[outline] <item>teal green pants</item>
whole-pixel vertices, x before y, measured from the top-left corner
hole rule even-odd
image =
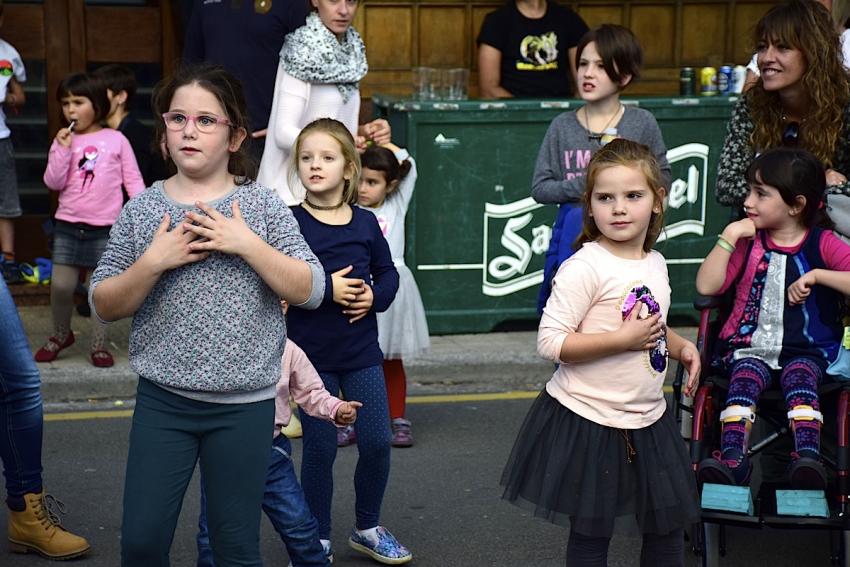
[[[259,535],[261,508],[270,454],[269,448],[274,426],[274,399],[246,404],[218,404],[194,401],[167,391],[142,378],[140,378],[130,437],[124,494],[121,550],[123,567],[166,567],[170,565],[169,552],[187,486],[199,459],[207,497],[207,515],[214,560],[219,567],[260,566]]]

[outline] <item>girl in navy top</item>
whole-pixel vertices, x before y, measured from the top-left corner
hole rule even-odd
[[[382,368],[383,356],[378,343],[376,312],[385,311],[394,299],[400,281],[388,246],[374,214],[354,206],[361,166],[354,140],[345,126],[337,120],[323,118],[308,124],[299,134],[292,153],[293,168],[307,192],[303,203],[292,208],[305,239],[322,263],[326,272],[326,291],[321,306],[313,312],[294,307],[288,312],[292,339],[301,346],[317,369],[328,391],[338,396],[341,388],[348,400],[357,400],[364,403],[355,426],[359,455],[354,481],[356,496],[356,525],[349,539],[350,546],[382,562],[406,563],[413,555],[379,524],[380,509],[389,474],[391,432],[387,397]],[[330,557],[331,506],[333,487],[333,465],[337,450],[335,426],[302,413],[304,440],[301,480],[309,506],[318,521],[320,538]],[[289,186],[294,186],[299,180],[292,179]]]

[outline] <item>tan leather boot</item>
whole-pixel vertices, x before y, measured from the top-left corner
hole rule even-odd
[[[9,510],[8,533],[10,551],[17,553],[25,553],[34,551],[50,559],[69,559],[85,554],[90,548],[89,543],[83,538],[70,533],[62,527],[57,513],[64,513],[64,505],[52,496],[43,492],[26,494],[24,498],[26,505],[24,512]]]

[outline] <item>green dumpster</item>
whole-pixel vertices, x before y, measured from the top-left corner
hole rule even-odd
[[[539,146],[551,120],[560,113],[581,106],[581,101],[413,101],[374,96],[376,114],[390,121],[395,143],[407,148],[418,162],[419,179],[407,218],[406,260],[420,288],[432,334],[485,332],[537,319],[536,301],[556,207],[536,204],[530,196],[530,183]],[[718,158],[735,98],[626,98],[623,103],[639,105],[653,112],[663,133],[674,180],[666,207],[666,231],[656,247],[667,258],[673,295],[670,319],[682,322],[696,318],[692,306],[695,272],[729,218],[729,210],[716,205],[713,194]]]

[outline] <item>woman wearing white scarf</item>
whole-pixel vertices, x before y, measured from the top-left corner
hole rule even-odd
[[[287,205],[296,205],[304,199],[304,188],[298,181],[295,187],[290,187],[289,174],[289,154],[297,136],[304,126],[317,118],[328,117],[341,121],[356,137],[360,105],[359,82],[368,71],[364,45],[359,33],[350,26],[358,6],[355,0],[312,0],[314,10],[307,18],[306,24],[286,37],[282,50],[275,84],[274,97],[258,179],[261,184],[275,189]]]

